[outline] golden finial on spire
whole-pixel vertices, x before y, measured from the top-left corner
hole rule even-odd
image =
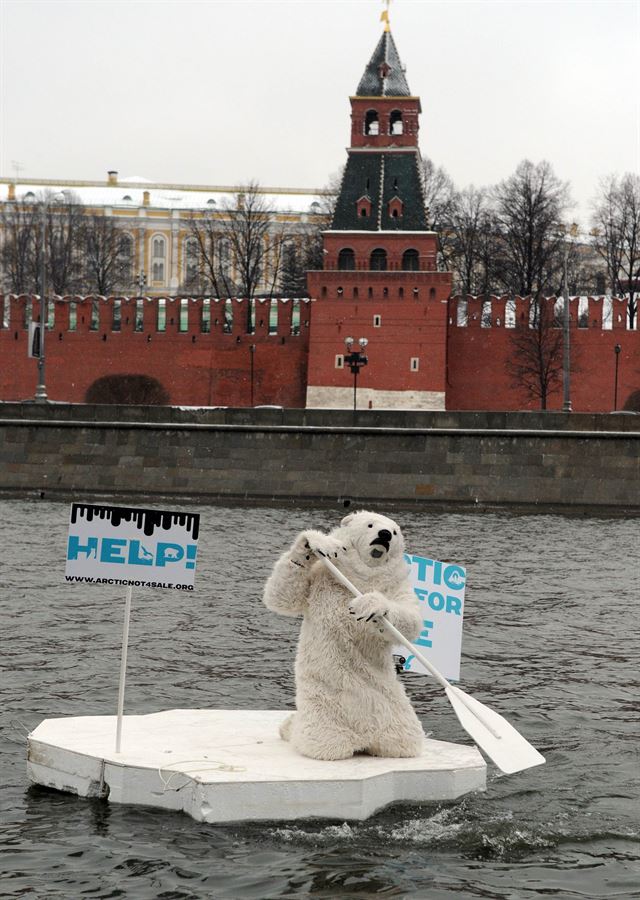
[[[382,0],[383,4],[387,7],[383,11],[380,16],[380,21],[383,21],[385,24],[384,31],[389,33],[390,29],[389,14],[389,9],[391,0]]]

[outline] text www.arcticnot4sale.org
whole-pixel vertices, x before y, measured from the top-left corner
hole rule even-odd
[[[195,590],[193,585],[174,584],[161,582],[99,577],[96,578],[87,576],[75,576],[65,575],[66,582],[73,582],[97,584],[119,585],[141,587],[170,589],[191,591]]]

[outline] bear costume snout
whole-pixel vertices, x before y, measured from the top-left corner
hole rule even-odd
[[[384,552],[389,552],[392,536],[391,532],[387,529],[379,530],[376,538],[370,542],[370,546],[374,549],[371,550],[371,556],[375,558],[381,558],[383,555],[383,551],[380,547],[384,548]]]

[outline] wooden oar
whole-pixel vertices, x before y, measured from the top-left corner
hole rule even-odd
[[[512,774],[543,763],[545,759],[506,719],[456,686],[449,683],[433,664],[429,662],[407,638],[383,616],[377,620],[393,635],[396,641],[406,647],[422,664],[443,688],[461,725],[477,744],[503,773]],[[344,585],[357,598],[361,593],[322,551],[314,551],[338,581]]]

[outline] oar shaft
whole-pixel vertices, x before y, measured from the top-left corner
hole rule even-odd
[[[417,649],[403,634],[384,617],[381,617],[380,621],[399,643],[406,647],[444,688],[448,688],[450,686],[448,681],[444,677]],[[345,586],[354,596],[359,597],[362,592],[358,590],[355,586],[334,564],[328,557],[320,554],[321,559],[337,580]]]
[[[380,621],[399,643],[409,650],[445,690],[449,689],[455,693],[456,697],[490,732],[496,738],[500,740],[501,736],[478,710],[473,708],[467,699],[466,694],[455,686],[450,684],[433,664],[393,625],[385,617],[381,617]],[[361,592],[353,584],[334,564],[325,554],[319,554],[320,558],[336,579],[356,597],[361,596]]]

